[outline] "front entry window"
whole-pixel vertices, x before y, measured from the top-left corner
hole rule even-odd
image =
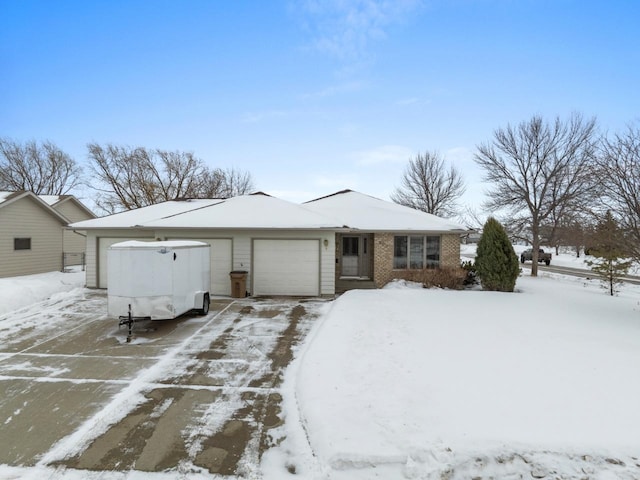
[[[343,237],[343,255],[348,256],[357,256],[359,253],[359,237]]]

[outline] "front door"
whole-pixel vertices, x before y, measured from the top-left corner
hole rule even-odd
[[[355,277],[368,278],[370,275],[370,248],[369,235],[349,235],[342,237],[342,248],[341,275],[347,277]]]

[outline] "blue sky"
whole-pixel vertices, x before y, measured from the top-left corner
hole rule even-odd
[[[386,199],[398,184],[408,159],[417,153],[437,149],[463,171],[469,188],[463,202],[477,207],[482,198],[481,176],[472,159],[476,144],[489,141],[494,129],[526,120],[535,114],[566,117],[573,111],[597,117],[602,130],[615,131],[640,118],[640,2],[571,0],[225,1],[64,1],[0,0],[0,135],[20,140],[52,140],[79,161],[85,164],[88,141],[193,151],[213,167],[235,167],[252,172],[257,188],[288,200],[303,201],[348,187]]]

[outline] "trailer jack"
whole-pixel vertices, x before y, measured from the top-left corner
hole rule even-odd
[[[151,317],[135,317],[132,315],[131,304],[128,304],[128,316],[119,316],[119,328],[123,325],[128,325],[128,334],[126,340],[127,344],[131,342],[132,334],[132,328],[134,323],[140,321],[147,320],[151,320]]]

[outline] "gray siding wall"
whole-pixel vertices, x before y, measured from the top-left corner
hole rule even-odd
[[[66,217],[72,223],[93,218],[89,215],[72,201],[68,200],[52,207],[57,211]],[[85,252],[86,244],[86,237],[70,230],[65,230],[63,234],[63,248],[65,253],[80,253]],[[82,232],[81,233],[86,234],[86,232]]]
[[[62,264],[63,238],[62,224],[38,205],[31,198],[23,198],[0,209],[0,277],[6,277],[39,273],[61,270]],[[14,240],[16,238],[31,238],[31,249],[14,251]]]

